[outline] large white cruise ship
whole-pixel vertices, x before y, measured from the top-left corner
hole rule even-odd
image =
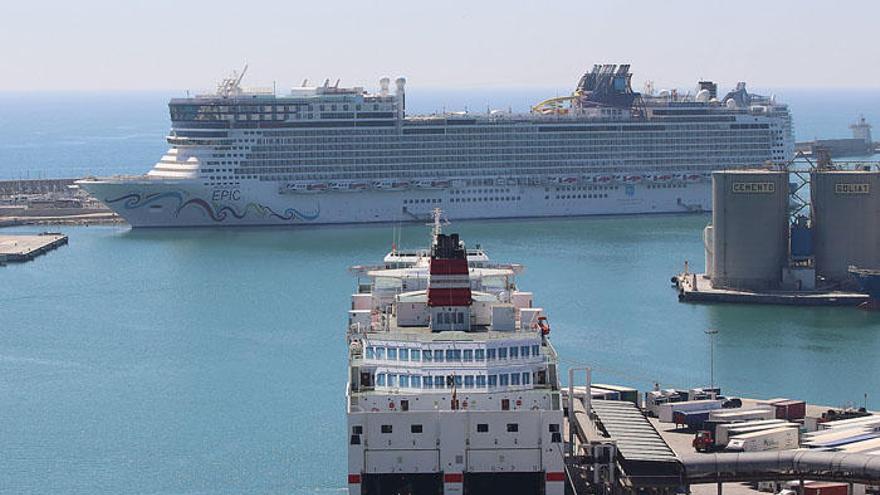
[[[167,141],[172,147],[145,176],[88,179],[77,182],[135,226],[270,225],[393,222],[427,219],[432,209],[441,205],[450,219],[533,217],[702,211],[710,209],[710,171],[786,163],[795,154],[789,107],[770,98],[747,93],[744,83],[721,97],[714,82],[702,81],[693,95],[668,91],[637,93],[632,90],[629,65],[598,65],[582,77],[572,95],[539,102],[525,115],[499,111],[408,116],[405,111],[405,79],[399,78],[392,93],[389,79],[382,78],[378,93],[332,85],[295,88],[282,97],[271,90],[244,90],[239,75],[222,81],[215,94],[170,100],[171,128]]]
[[[444,235],[436,222],[431,249],[413,252],[391,251],[383,266],[352,268],[358,277],[357,292],[353,294],[347,336],[349,347],[349,377],[347,391],[348,492],[352,495],[411,494],[528,494],[563,495],[567,481],[563,458],[563,414],[557,372],[557,356],[548,336],[550,330],[542,309],[533,306],[533,293],[520,291],[514,280],[522,265],[492,263],[481,249],[467,250],[456,234]]]

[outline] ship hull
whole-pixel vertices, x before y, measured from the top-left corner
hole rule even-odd
[[[504,185],[435,189],[373,190],[353,192],[330,191],[281,193],[277,182],[248,181],[233,187],[207,186],[196,180],[129,180],[81,180],[80,185],[120,215],[133,227],[236,226],[349,224],[366,223],[422,221],[429,219],[433,208],[442,207],[445,216],[453,220],[665,213],[681,213],[711,210],[711,183],[707,181],[686,183],[580,184],[525,186]]]

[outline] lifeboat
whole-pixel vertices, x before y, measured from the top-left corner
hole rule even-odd
[[[414,183],[415,187],[422,189],[441,189],[450,187],[450,182],[447,180],[421,180]]]
[[[306,185],[305,192],[323,192],[329,189],[328,183],[311,183]]]
[[[562,184],[575,184],[578,182],[578,178],[574,176],[568,176],[566,177],[562,177],[558,179],[559,183]]]
[[[682,179],[686,182],[692,183],[699,182],[703,179],[701,174],[682,174]]]
[[[363,191],[368,190],[370,186],[369,183],[363,182],[356,182],[349,184],[349,186],[350,190],[355,191]]]
[[[331,190],[336,191],[341,191],[346,192],[351,190],[350,185],[349,183],[343,182],[332,182],[329,186]]]
[[[592,180],[596,183],[604,184],[609,183],[613,180],[614,177],[609,175],[602,175],[598,176],[594,176]]]
[[[384,181],[377,181],[373,183],[374,188],[380,190],[395,191],[407,189],[410,187],[410,182],[405,181],[382,180]]]
[[[673,179],[673,176],[668,174],[663,174],[665,175],[654,175],[651,179],[655,182],[664,182],[662,183],[668,182]]]
[[[626,183],[632,184],[641,182],[643,179],[643,177],[639,175],[628,175],[623,177],[623,182]]]
[[[287,183],[280,187],[279,192],[281,194],[288,194],[306,192],[308,191],[308,184],[301,182],[297,182],[293,183]]]

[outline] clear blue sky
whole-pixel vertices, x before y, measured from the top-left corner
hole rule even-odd
[[[249,85],[288,87],[302,82],[341,78],[344,84],[362,84],[372,88],[381,75],[406,75],[412,85],[427,87],[524,86],[571,86],[588,65],[603,62],[632,62],[638,88],[648,78],[658,87],[691,87],[698,78],[711,78],[728,87],[740,79],[762,87],[880,87],[880,39],[877,35],[880,1],[747,0],[725,1],[504,1],[500,0],[374,1],[216,0],[212,1],[162,0],[10,0],[0,10],[0,90],[209,89],[222,75],[249,62]]]

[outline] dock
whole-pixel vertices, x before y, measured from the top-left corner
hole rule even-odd
[[[11,262],[22,262],[31,260],[38,256],[68,243],[68,238],[65,234],[46,232],[39,234],[12,234],[0,235],[0,263]]]
[[[682,273],[673,277],[679,292],[678,298],[680,302],[700,303],[735,303],[810,306],[857,306],[869,302],[870,297],[865,293],[832,290],[828,291],[785,291],[781,290],[767,291],[751,291],[717,288],[713,288],[709,279],[704,274],[688,273]]]

